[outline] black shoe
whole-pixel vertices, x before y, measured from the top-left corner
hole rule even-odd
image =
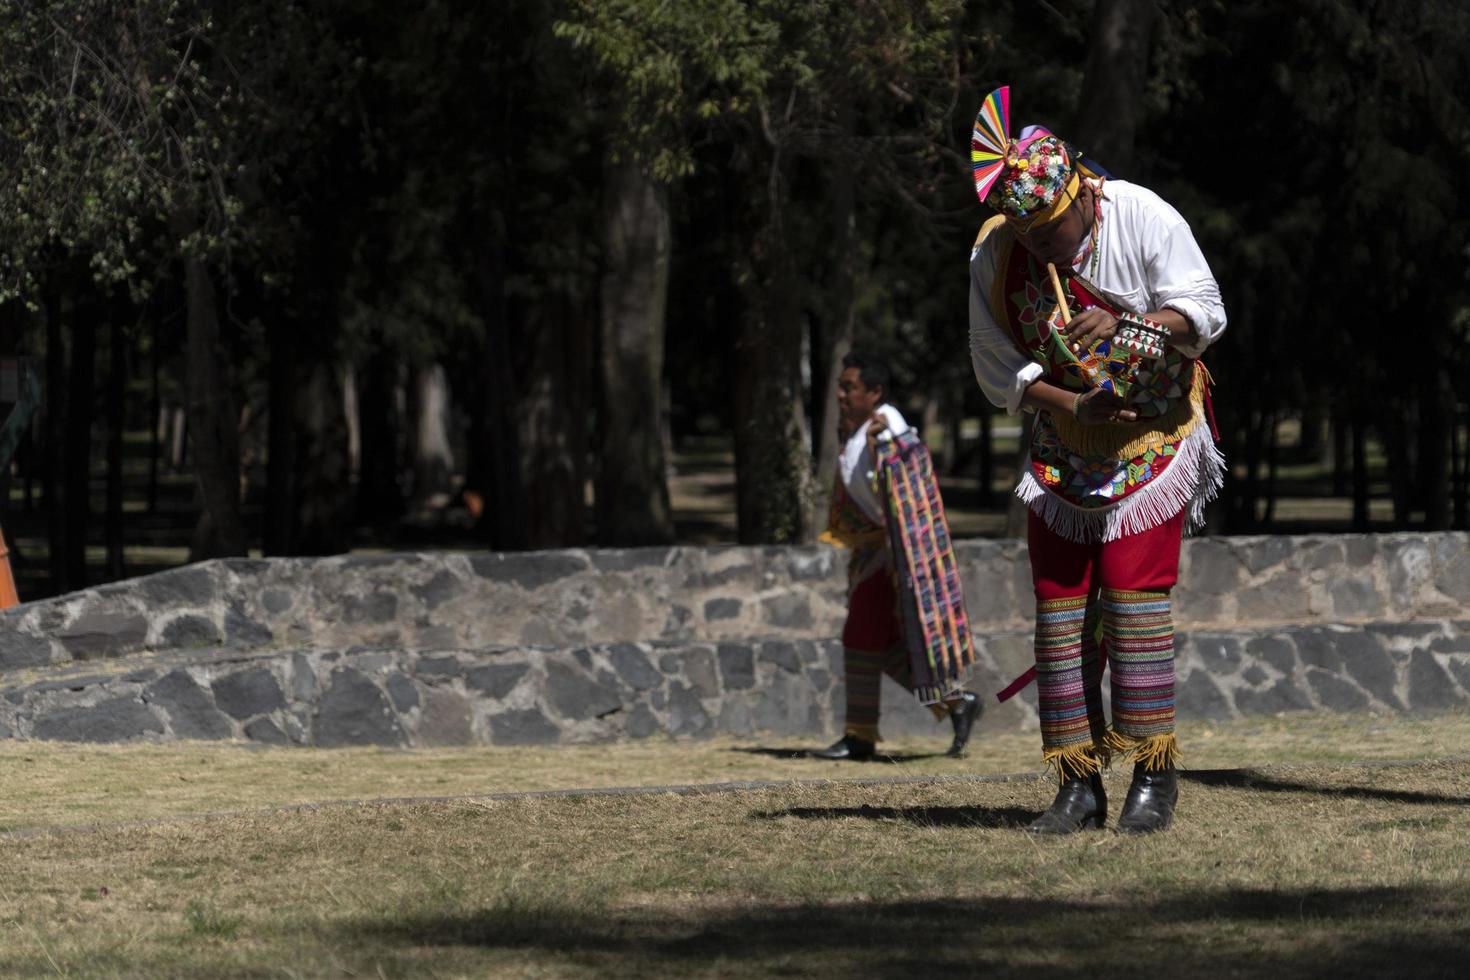
[[[1095,773],[1087,777],[1069,777],[1063,781],[1054,801],[1049,808],[1026,828],[1029,833],[1041,835],[1057,835],[1073,833],[1087,828],[1101,829],[1105,823],[1107,804],[1101,776]]]
[[[873,759],[875,748],[874,743],[852,735],[845,735],[828,748],[809,752],[811,757],[827,760],[846,761],[867,761]]]
[[[1162,830],[1170,826],[1178,798],[1178,774],[1173,767],[1157,770],[1149,770],[1136,765],[1125,802],[1117,824],[1118,831],[1124,833],[1148,833]]]
[[[954,734],[952,744],[946,753],[948,757],[962,757],[975,721],[979,719],[983,711],[983,707],[977,694],[964,690],[960,700],[953,702],[949,712]]]

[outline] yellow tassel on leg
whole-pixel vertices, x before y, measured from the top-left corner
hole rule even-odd
[[[881,738],[877,724],[867,725],[860,725],[848,724],[845,728],[844,735],[861,739],[873,743],[879,742]]]
[[[1108,750],[1124,758],[1130,758],[1147,770],[1158,770],[1176,767],[1181,755],[1174,732],[1142,737],[1131,736],[1110,729],[1105,736],[1104,743]]]
[[[1044,764],[1056,771],[1059,780],[1063,781],[1070,777],[1084,777],[1099,773],[1108,761],[1108,754],[1105,748],[1089,743],[1081,743],[1062,747],[1044,748],[1043,755]]]

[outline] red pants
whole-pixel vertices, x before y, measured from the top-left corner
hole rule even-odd
[[[1173,628],[1169,592],[1176,583],[1185,512],[1148,531],[1109,542],[1077,543],[1054,534],[1033,511],[1029,516],[1029,549],[1037,607],[1035,658],[1044,756],[1084,768],[1113,751],[1139,750],[1140,758],[1173,761],[1174,695]],[[1113,728],[1109,733],[1100,700],[1104,661],[1097,641],[1100,630],[1112,676]]]

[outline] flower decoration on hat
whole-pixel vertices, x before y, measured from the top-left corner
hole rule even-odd
[[[989,94],[980,107],[972,135],[972,167],[977,197],[1017,224],[1028,225],[1058,216],[1075,196],[1077,185],[1076,172],[1069,149],[1062,140],[1043,127],[1029,126],[1016,141],[1009,137],[1009,87],[1001,87]]]

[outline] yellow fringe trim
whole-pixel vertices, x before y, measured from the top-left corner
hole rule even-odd
[[[1066,447],[1081,455],[1106,457],[1111,459],[1130,460],[1161,444],[1188,437],[1204,420],[1203,404],[1208,375],[1196,361],[1189,398],[1178,402],[1161,416],[1132,423],[1115,425],[1084,425],[1068,414],[1052,413],[1059,440]]]
[[[950,716],[951,713],[950,702],[941,701],[926,706],[934,716],[936,721],[941,721]]]
[[[1131,757],[1139,765],[1148,770],[1159,770],[1175,767],[1181,758],[1176,736],[1174,732],[1144,737],[1130,736],[1110,729],[1105,736],[1104,743],[1110,753],[1115,753],[1125,758]]]
[[[838,531],[829,529],[818,537],[817,542],[844,548],[856,549],[881,544],[887,544],[887,530],[879,529],[871,531],[857,532]]]
[[[1089,776],[1100,772],[1109,763],[1109,753],[1105,745],[1097,745],[1089,743],[1080,743],[1075,745],[1053,748],[1044,748],[1043,755],[1044,765],[1055,770],[1060,780],[1064,780],[1070,776]]]
[[[875,744],[881,740],[878,724],[866,725],[849,725],[845,727],[844,735],[862,739]]]

